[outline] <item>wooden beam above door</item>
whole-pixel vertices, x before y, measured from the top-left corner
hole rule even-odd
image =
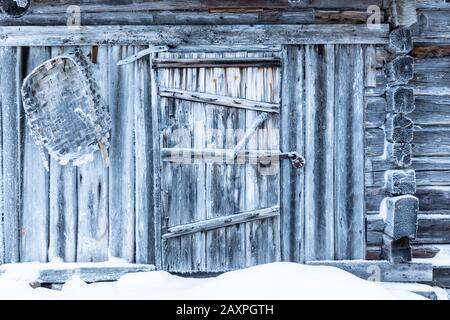
[[[389,26],[381,23],[378,28],[368,28],[366,24],[356,25],[341,24],[337,25],[291,25],[277,24],[275,25],[188,25],[130,26],[91,26],[69,27],[63,26],[41,27],[34,26],[20,27],[0,27],[0,46],[62,46],[85,45],[130,45],[145,44],[174,46],[183,45],[267,45],[300,44],[387,44]]]

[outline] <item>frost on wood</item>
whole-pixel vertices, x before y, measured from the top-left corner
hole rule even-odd
[[[75,164],[82,159],[89,159],[90,154],[100,149],[105,157],[111,126],[111,121],[107,109],[97,91],[97,87],[92,75],[89,63],[78,49],[70,53],[59,56],[45,62],[35,69],[24,81],[22,89],[23,104],[29,127],[37,145],[43,150],[43,146],[55,160],[64,165],[71,161]]]
[[[416,191],[416,178],[414,170],[388,170],[385,174],[386,191],[393,195],[399,195],[414,194]]]
[[[401,263],[410,262],[412,259],[412,250],[409,238],[406,237],[396,240],[393,239],[387,235],[383,235],[383,241],[382,254],[383,258],[393,263]]]
[[[409,239],[415,239],[417,232],[417,218],[419,202],[416,197],[409,195],[403,195],[403,196],[383,198],[380,208],[380,214],[383,218],[385,223],[384,233],[396,240],[406,237]]]
[[[389,88],[386,93],[387,107],[389,112],[401,113],[406,114],[413,112],[415,108],[415,101],[413,89],[409,87],[401,86],[398,86]]]
[[[413,139],[413,124],[412,120],[405,116],[401,114],[388,114],[385,127],[386,140],[390,142],[396,142],[400,143],[411,142]]]
[[[399,167],[405,168],[411,166],[412,162],[412,145],[409,143],[387,143],[387,148],[388,158],[391,163]]]
[[[386,76],[388,81],[392,85],[406,84],[413,79],[414,73],[414,59],[409,56],[399,56],[392,61],[386,64],[385,71]]]
[[[1,0],[0,3],[0,7],[1,11],[11,16],[18,17],[24,15],[29,8],[31,4],[31,0]]]
[[[391,14],[390,16],[392,26],[410,26],[417,22],[416,0],[391,0]]]
[[[398,54],[407,54],[413,49],[413,45],[411,33],[410,29],[405,27],[401,27],[392,31],[389,36],[389,40],[388,49],[391,53]]]

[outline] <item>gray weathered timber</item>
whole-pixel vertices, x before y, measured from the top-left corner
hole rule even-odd
[[[390,156],[394,156],[394,158],[390,157],[387,159],[404,163],[409,166],[411,161],[408,159],[411,154],[410,150],[414,152],[414,157],[448,157],[450,154],[450,147],[449,143],[450,139],[449,130],[450,132],[450,126],[446,125],[423,125],[414,127],[414,135],[413,146],[408,143],[387,143],[388,155]],[[368,143],[366,153],[369,156],[381,156],[384,152],[385,134],[383,129],[379,128],[374,129],[366,129],[366,140]],[[438,145],[435,143],[439,141]]]
[[[415,102],[413,89],[408,87],[402,86],[390,87],[386,92],[387,110],[390,112],[394,112],[399,113],[408,114],[414,111],[415,107]]]
[[[404,237],[411,239],[415,239],[417,232],[417,216],[419,208],[419,202],[416,197],[409,195],[403,195],[396,197],[387,197],[381,202],[380,209],[380,213],[383,217],[385,224],[384,232],[395,240],[398,240]]]
[[[21,173],[20,162],[18,163],[20,149],[21,133],[19,92],[20,88],[20,74],[18,48],[0,48],[0,93],[2,140],[2,147],[1,151],[2,163],[1,204],[2,210],[0,213],[3,218],[0,224],[2,231],[0,232],[3,250],[0,254],[0,260],[6,263],[19,262],[19,235],[20,185]]]
[[[365,228],[364,173],[364,107],[363,96],[364,92],[363,57],[361,45],[352,46],[337,46],[335,50],[336,59],[335,106],[336,127],[334,136],[335,140],[335,205],[336,259],[363,259],[365,255]]]
[[[131,63],[140,59],[152,53],[166,51],[170,49],[166,46],[150,46],[150,47],[139,52],[131,56],[117,62],[117,65],[123,65]]]
[[[93,153],[93,161],[79,166],[77,173],[77,207],[78,211],[77,232],[77,262],[95,262],[108,260],[109,234],[109,192],[108,188],[109,172],[100,152]],[[108,60],[108,47],[103,46],[98,48],[97,57],[97,66],[94,67],[93,73],[94,79],[99,79],[97,83],[98,93],[106,103],[107,102],[109,89],[108,78],[109,61]],[[84,55],[92,54],[92,47],[83,47]]]
[[[382,257],[386,260],[396,264],[410,262],[412,259],[412,249],[410,244],[410,240],[406,237],[395,240],[384,233],[383,235]]]
[[[281,63],[280,59],[275,57],[260,57],[258,58],[221,58],[199,59],[155,59],[153,66],[155,68],[197,68],[204,67],[202,68],[227,67],[239,67],[243,68],[248,67],[280,67]]]
[[[159,26],[83,26],[74,29],[58,26],[43,29],[42,27],[0,27],[0,46],[23,46],[96,45],[138,45],[148,43],[155,45],[167,45],[171,46],[184,45],[215,45],[238,44],[242,45],[269,44],[273,45],[292,44],[343,44],[347,43],[376,44],[387,44],[388,25],[383,25],[375,29],[370,29],[365,25],[248,25],[243,28],[247,31],[242,33],[243,26],[174,26],[163,25]]]
[[[60,258],[67,262],[76,262],[77,240],[77,225],[78,221],[77,194],[77,168],[72,166],[61,166],[55,160],[51,160],[50,165],[50,202],[49,239],[48,258],[50,261],[55,258]]]
[[[77,168],[72,166],[62,166],[55,160],[50,157],[50,168],[49,221],[49,240],[48,257],[49,261],[56,258],[59,258],[66,262],[75,262],[77,257],[77,229],[78,219],[77,172]],[[52,48],[51,53],[52,57],[61,55],[63,51],[73,49],[69,47],[67,48]]]
[[[416,1],[414,0],[392,0],[390,7],[391,11],[390,20],[391,24],[396,27],[399,26],[405,26],[409,27],[417,22]]]
[[[245,133],[241,140],[239,140],[233,150],[233,158],[236,159],[241,151],[244,149],[250,140],[256,133],[257,129],[261,127],[264,123],[270,117],[269,113],[262,112],[249,127]]]
[[[393,195],[399,195],[414,194],[416,191],[416,176],[414,170],[389,170],[385,172],[385,186],[387,192]]]
[[[305,71],[303,62],[305,54],[305,50],[303,46],[284,46],[282,53],[282,59],[283,63],[282,76],[280,123],[280,146],[282,151],[295,150],[304,155],[304,89],[304,77]],[[280,196],[281,251],[281,257],[283,261],[304,262],[304,233],[303,229],[304,223],[304,193],[303,189],[304,181],[304,172],[300,170],[293,170],[290,164],[286,162],[281,162],[281,169],[280,178],[283,183]]]
[[[236,213],[232,215],[222,216],[215,218],[184,225],[177,226],[168,228],[166,232],[162,236],[163,239],[178,237],[189,234],[199,232],[203,232],[221,228],[234,225],[263,219],[267,219],[273,217],[279,216],[280,208],[278,206],[269,208],[256,210],[248,212]]]
[[[404,168],[411,166],[412,162],[412,145],[409,143],[387,143],[387,148],[388,158],[391,162],[393,164],[399,167]]]
[[[325,45],[327,46],[305,46],[305,97],[306,101],[305,116],[305,157],[308,161],[304,175],[305,183],[305,260],[327,260],[334,259],[335,249],[335,233],[334,180],[335,173],[334,168],[334,152],[335,144],[334,140],[335,130],[335,86],[331,80],[335,74],[335,46]],[[346,80],[344,85],[350,85]]]
[[[377,78],[376,80],[377,75],[376,68],[377,68],[376,53],[376,49],[375,45],[368,45],[364,48],[365,78],[365,87],[376,87],[377,85]]]
[[[360,278],[367,280],[377,280],[385,282],[425,282],[432,281],[433,277],[433,268],[432,264],[422,263],[413,263],[393,264],[387,261],[364,261],[358,260],[354,261],[348,260],[343,260],[341,261],[311,261],[306,263],[310,265],[321,266],[327,266],[336,267],[351,273]]]
[[[407,143],[412,142],[413,138],[413,123],[411,119],[401,114],[392,113],[387,115],[385,126],[385,136],[387,141],[397,143]]]
[[[135,176],[134,169],[135,165],[134,134],[134,109],[131,107],[135,101],[136,87],[133,87],[135,79],[134,75],[135,65],[117,66],[117,61],[135,54],[136,47],[126,47],[114,46],[109,48],[109,82],[108,98],[110,111],[113,122],[111,137],[109,176],[109,195],[109,221],[110,255],[123,258],[129,261],[133,262],[135,258]]]
[[[48,266],[44,265],[36,270],[39,273],[35,282],[42,284],[62,284],[68,282],[74,277],[78,277],[85,282],[89,283],[117,281],[124,275],[129,273],[146,272],[151,272],[156,270],[153,265],[145,265],[139,264],[124,266],[102,266],[94,265],[90,267],[84,264],[79,267],[74,266],[70,266],[58,268],[52,268],[50,263]],[[0,275],[6,272],[0,268]]]
[[[314,0],[306,2],[302,1],[276,0],[255,0],[243,2],[238,0],[223,1],[215,0],[202,1],[200,0],[182,1],[176,0],[166,0],[163,2],[156,0],[148,0],[144,2],[137,3],[132,0],[112,0],[107,2],[103,0],[88,0],[80,4],[82,11],[100,13],[110,12],[138,11],[198,11],[205,12],[209,11],[216,12],[251,12],[256,10],[261,11],[261,10],[313,8],[322,9],[341,9],[366,10],[369,5],[377,5],[381,8],[383,5],[383,0],[363,0],[356,2],[349,2],[345,0]],[[55,6],[53,0],[39,0],[33,7],[34,11],[40,13],[46,12],[51,13],[66,13],[66,5]]]
[[[438,286],[444,288],[450,288],[450,266],[434,266],[433,269],[433,283]]]
[[[389,38],[389,42],[387,47],[390,52],[396,54],[406,54],[410,52],[413,48],[412,38],[410,29],[405,27],[402,27],[395,29],[390,33]]]
[[[386,117],[387,108],[385,99],[380,97],[369,97],[365,96],[365,121],[366,135],[368,129],[379,128],[384,124]]]
[[[154,233],[154,244],[153,248],[155,253],[154,262],[157,268],[160,269],[163,267],[162,259],[162,255],[161,224],[161,174],[160,147],[160,127],[159,122],[161,117],[159,108],[160,102],[158,92],[158,84],[157,73],[153,67],[152,69],[152,60],[157,57],[156,53],[150,55],[150,66],[149,70],[150,78],[150,92],[151,126],[152,142],[151,146],[152,154],[152,165],[150,169],[152,170],[153,186],[152,192],[153,200],[153,217],[154,225],[153,229]]]
[[[249,99],[237,98],[201,92],[196,92],[184,90],[167,88],[160,88],[159,93],[161,97],[180,99],[195,102],[200,102],[212,105],[224,106],[226,107],[247,109],[250,110],[261,111],[271,113],[279,113],[279,103],[273,103],[261,101],[257,101]]]
[[[421,43],[428,44],[450,44],[450,34],[447,23],[448,19],[449,9],[448,4],[444,4],[444,2],[440,2],[443,4],[448,6],[442,10],[427,9],[419,10],[418,17],[418,23],[412,28],[413,34],[413,40],[416,45]],[[436,9],[440,8],[439,7],[438,3],[436,3]]]
[[[412,244],[412,257],[420,259],[430,259],[434,257],[439,253],[440,249],[432,245],[416,245]],[[380,260],[382,252],[381,245],[381,241],[372,246],[367,243],[368,246],[366,252],[367,253],[366,258],[368,260]]]
[[[203,162],[207,163],[211,163],[234,164],[234,163],[241,164],[248,162],[255,164],[261,162],[267,162],[267,160],[282,160],[282,156],[287,155],[277,150],[242,150],[237,153],[235,149],[220,149],[216,148],[212,149],[211,148],[205,149],[183,148],[161,148],[161,157],[162,161],[183,163],[186,161],[190,164]]]
[[[390,85],[399,85],[406,84],[413,79],[414,73],[414,59],[409,56],[399,56],[392,61],[386,64],[385,69],[385,74],[388,81]]]
[[[416,192],[416,196],[421,200],[419,204],[420,205],[419,210],[424,213],[448,214],[450,210],[450,205],[448,201],[448,193],[450,190],[450,186],[430,186],[426,185],[424,186],[417,186]],[[374,186],[374,187],[366,187],[366,201],[367,211],[378,211],[380,203],[384,197],[388,196],[388,193],[381,187]]]
[[[448,230],[450,223],[450,216],[447,214],[418,214],[418,226],[416,239],[411,243],[424,245],[427,244],[445,244],[450,243],[450,237],[448,234]],[[367,226],[367,233],[368,244],[373,245],[382,245],[382,230],[377,230],[377,226],[380,222],[380,218],[368,219],[373,215],[368,215]]]
[[[153,159],[152,154],[151,111],[150,72],[149,68],[150,66],[148,58],[138,60],[135,72],[135,80],[137,93],[135,96],[134,106],[135,110],[135,137],[135,157],[136,185],[135,194],[136,228],[135,238],[136,246],[136,263],[150,263],[155,261],[155,249],[153,245],[153,240],[155,236],[154,225],[153,200],[153,188],[152,171]]]
[[[449,82],[450,74],[449,70],[450,60],[446,55],[434,57],[426,57],[422,59],[415,59],[415,75],[410,84],[414,89],[415,95],[422,96],[422,95],[443,96],[445,97],[449,95],[450,89]]]

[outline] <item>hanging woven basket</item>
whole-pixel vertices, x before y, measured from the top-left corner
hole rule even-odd
[[[107,149],[109,145],[108,141],[111,124],[110,116],[106,107],[103,103],[92,75],[90,62],[86,59],[80,50],[76,49],[72,52],[55,57],[45,62],[32,71],[25,79],[22,88],[23,104],[28,125],[35,140],[43,155],[44,165],[48,170],[48,164],[46,160],[45,150],[63,166],[72,161],[75,166],[92,159],[91,154],[100,149],[104,159],[108,162]]]

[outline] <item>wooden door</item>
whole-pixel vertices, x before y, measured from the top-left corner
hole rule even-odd
[[[279,52],[252,52],[206,53],[184,52],[180,53],[162,53],[152,61],[158,94],[157,103],[158,109],[154,115],[154,126],[158,127],[160,139],[158,148],[160,167],[160,200],[162,268],[172,272],[190,273],[205,272],[221,272],[280,260],[280,165],[277,158],[269,156],[278,152],[280,148],[279,141],[280,65]]]

